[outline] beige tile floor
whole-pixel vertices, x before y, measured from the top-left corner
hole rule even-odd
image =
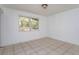
[[[40,39],[34,40],[28,42],[16,44],[8,46],[1,48],[0,49],[0,55],[78,55],[79,53],[79,46],[72,44],[57,40],[48,38],[44,38]]]

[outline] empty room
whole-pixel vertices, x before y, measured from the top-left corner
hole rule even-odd
[[[79,55],[79,4],[0,4],[0,55]]]

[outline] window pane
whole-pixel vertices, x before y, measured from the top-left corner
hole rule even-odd
[[[20,31],[29,31],[30,30],[29,19],[30,18],[24,17],[20,17],[19,20],[19,27]]]
[[[39,29],[39,20],[35,18],[32,18],[31,21],[31,28],[35,30]]]

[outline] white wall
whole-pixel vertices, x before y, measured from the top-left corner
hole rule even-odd
[[[2,8],[4,12],[2,16],[1,23],[2,27],[1,25],[1,40],[2,46],[13,44],[21,42],[30,41],[28,40],[38,39],[44,37],[48,36],[47,35],[47,31],[46,28],[47,30],[46,23],[46,19],[47,21],[46,17],[34,14],[26,12],[20,11],[15,10],[6,8]],[[36,16],[35,17],[39,18],[39,30],[26,32],[19,32],[18,24],[19,18],[20,15],[30,17]]]
[[[0,10],[0,29],[1,27],[1,8]],[[1,28],[0,30],[0,47],[1,45]]]
[[[0,46],[1,46],[1,17],[3,12],[2,12],[2,9],[0,8]],[[1,6],[0,6],[1,7]]]
[[[49,22],[48,21],[49,24],[49,34],[48,32],[49,36],[49,37],[57,39],[68,42],[75,44],[78,44],[79,46],[79,8],[75,9],[67,11],[61,13],[57,13],[59,14],[49,16],[49,20],[48,18]]]

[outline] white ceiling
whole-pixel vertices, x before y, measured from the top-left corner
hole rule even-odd
[[[5,4],[2,6],[6,7],[19,10],[26,11],[38,14],[46,16],[53,14],[54,14],[64,11],[69,10],[75,8],[79,8],[79,5],[77,4],[48,4],[48,5],[47,9],[43,9],[41,6],[41,4]]]

